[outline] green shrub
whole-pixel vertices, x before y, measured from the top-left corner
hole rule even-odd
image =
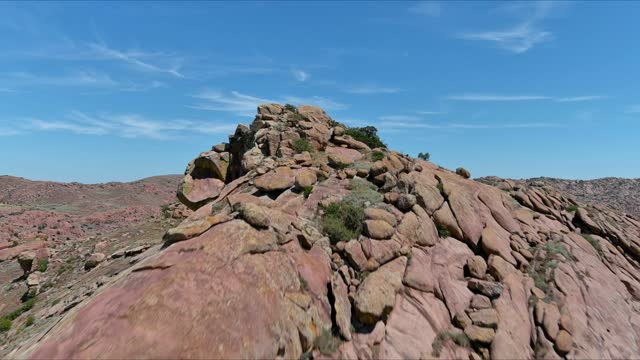
[[[48,258],[40,258],[38,261],[38,271],[43,272],[44,272],[47,270],[48,266]]]
[[[602,257],[604,256],[604,252],[599,242],[595,239],[589,234],[581,234],[584,239],[588,241],[597,252],[600,257]]]
[[[345,201],[335,202],[330,204],[324,209],[324,213],[322,219],[322,226],[323,230],[327,235],[332,243],[336,243],[340,241],[348,241],[358,237],[362,231],[362,223],[364,219],[364,210],[361,206]]]
[[[358,207],[364,207],[367,202],[371,204],[371,205],[379,203],[383,201],[383,195],[377,192],[377,188],[375,185],[364,179],[359,178],[355,178],[350,181],[349,186],[350,193],[343,199],[343,201],[354,205]]]
[[[295,112],[288,115],[288,120],[292,121],[297,122],[303,121],[304,119],[300,113]],[[281,130],[283,129],[278,129]]]
[[[437,224],[437,229],[438,233],[441,238],[446,238],[450,236],[450,232],[444,225],[440,224],[438,226]]]
[[[1,318],[0,319],[0,333],[5,332],[11,329],[12,325],[12,320],[8,318],[4,317],[3,317]]]
[[[292,149],[297,153],[301,153],[305,151],[309,152],[313,152],[313,148],[309,142],[306,138],[299,138],[294,141],[292,145]]]
[[[382,148],[386,148],[386,144],[383,143],[377,134],[377,129],[372,126],[365,126],[367,127],[355,128],[350,128],[346,129],[345,134],[349,135],[355,139],[364,143],[372,148],[376,148],[380,147]]]
[[[349,165],[349,168],[358,169],[363,169],[370,170],[373,164],[369,161],[355,161]]]
[[[547,257],[552,257],[557,254],[559,254],[569,260],[573,260],[573,256],[566,248],[562,243],[554,241],[549,241],[544,245],[544,249],[545,249],[547,253]]]
[[[535,286],[544,291],[546,295],[550,295],[549,279],[553,279],[555,270],[560,263],[553,257],[559,254],[569,261],[572,261],[574,258],[562,243],[554,241],[550,241],[548,242],[537,246],[533,248],[534,259],[530,264],[527,271],[530,276],[534,281]],[[544,251],[545,255],[544,259],[538,259],[538,254],[540,251]]]
[[[346,129],[347,127],[341,123],[332,119],[330,120],[329,121],[329,126],[331,127],[335,127],[339,126],[344,128]]]
[[[220,201],[212,206],[211,210],[211,214],[213,215],[217,213],[221,210],[226,206],[226,201]]]
[[[322,332],[314,341],[314,345],[322,354],[326,355],[330,355],[336,352],[340,345],[341,341],[338,337],[334,336],[330,328],[325,328]]]
[[[303,291],[309,291],[309,286],[307,281],[301,276],[299,276],[300,286]]]
[[[31,315],[26,319],[25,326],[27,327],[33,325],[34,321],[34,317]]]
[[[432,344],[432,355],[435,357],[439,357],[442,349],[446,341],[449,340],[453,341],[457,345],[465,348],[470,346],[470,342],[467,336],[462,332],[458,332],[444,331],[439,333],[438,333]]]
[[[568,212],[576,212],[578,208],[578,206],[576,205],[568,205],[567,207],[566,205],[564,209]]]
[[[349,167],[349,164],[344,163],[340,162],[341,163],[332,163],[331,166],[336,169],[340,170],[345,169]]]
[[[72,265],[68,263],[64,263],[59,267],[57,271],[57,275],[60,275],[67,271],[72,269]]]
[[[418,158],[423,160],[425,161],[429,161],[430,159],[430,155],[427,151],[427,153],[423,153],[421,151],[418,155]]]
[[[379,151],[373,151],[371,154],[371,158],[373,162],[381,160],[385,158],[385,154],[383,152]]]
[[[285,104],[284,106],[285,110],[291,111],[292,112],[296,112],[297,110],[297,108],[293,105],[289,104]]]
[[[308,186],[303,188],[303,194],[305,199],[307,199],[310,195],[313,190],[313,186]]]

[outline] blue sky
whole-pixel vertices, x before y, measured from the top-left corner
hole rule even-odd
[[[391,148],[413,155],[427,150],[435,162],[447,168],[467,167],[474,176],[494,175],[517,178],[540,176],[589,179],[608,176],[640,177],[640,48],[638,44],[640,4],[632,2],[314,2],[74,3],[0,3],[0,173],[42,180],[91,182],[126,181],[153,175],[183,172],[188,160],[226,138],[239,122],[250,123],[258,103],[271,102],[320,105],[335,119],[352,126],[374,125]]]

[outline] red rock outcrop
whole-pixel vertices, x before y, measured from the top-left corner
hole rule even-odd
[[[387,149],[374,149],[345,135],[345,129],[318,108],[303,105],[297,110],[275,104],[259,106],[257,118],[249,127],[240,125],[228,144],[214,146],[214,159],[227,159],[226,171],[201,171],[198,160],[188,166],[184,185],[192,179],[221,181],[219,187],[196,185],[181,197],[196,211],[182,224],[166,233],[166,247],[136,264],[71,311],[51,331],[16,350],[12,356],[34,358],[301,358],[471,358],[521,359],[540,358],[638,358],[640,325],[640,221],[606,209],[578,204],[550,188],[510,184],[500,189]],[[342,199],[363,211],[352,229],[356,235],[336,240],[321,220],[331,204]],[[188,199],[196,188],[200,193],[196,199]]]

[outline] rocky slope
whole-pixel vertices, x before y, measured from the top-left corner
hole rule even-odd
[[[168,227],[174,226],[190,212],[186,207],[176,205],[176,188],[182,176],[162,176],[145,179],[130,183],[85,184],[36,181],[2,175],[0,182],[0,282],[0,358],[5,358],[8,351],[21,341],[51,325],[61,315],[90,295],[101,281],[103,275],[116,273],[131,266],[130,261],[139,253],[153,244],[157,244]],[[86,264],[100,260],[101,256],[117,259],[97,271],[85,271]],[[6,318],[13,318],[10,329]]]
[[[611,177],[591,180],[570,180],[542,177],[525,180],[528,183],[533,183],[544,184],[552,186],[562,193],[573,196],[576,199],[584,203],[605,205],[613,209],[640,217],[640,179],[631,179],[615,178]],[[486,180],[491,181],[491,178],[485,178]],[[477,179],[482,182],[485,179]]]
[[[139,255],[132,266],[116,274],[107,274],[96,293],[9,352],[9,357],[48,358],[432,358],[634,358],[639,356],[640,284],[637,260],[640,255],[640,220],[596,206],[582,205],[550,188],[502,182],[495,187],[467,179],[468,171],[453,172],[384,148],[373,149],[361,140],[375,145],[375,132],[347,130],[316,107],[302,106],[297,109],[268,103],[258,108],[258,115],[249,127],[240,124],[228,142],[201,154],[189,164],[179,189],[179,198],[196,212],[164,235],[164,245],[157,245]],[[107,260],[90,271],[99,271],[115,260]]]

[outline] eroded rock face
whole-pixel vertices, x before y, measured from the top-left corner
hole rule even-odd
[[[85,301],[75,305],[50,332],[37,336],[9,355],[16,358],[299,358],[305,354],[320,358],[489,358],[504,359],[561,358],[638,358],[640,347],[635,340],[640,334],[640,277],[636,260],[640,254],[640,221],[604,208],[579,204],[548,187],[503,180],[498,188],[468,179],[470,173],[456,172],[382,148],[382,160],[373,161],[370,147],[346,135],[321,108],[309,106],[294,108],[265,103],[250,126],[240,125],[227,143],[212,147],[189,164],[179,192],[182,201],[196,210],[177,227],[166,232],[164,248],[136,263]],[[327,205],[344,199],[362,209],[355,221],[362,232],[332,242],[321,220]],[[105,261],[139,255],[147,248],[125,250]],[[364,180],[375,185],[369,194],[351,185]],[[325,354],[335,339],[340,339],[333,354]],[[303,151],[293,143],[306,138]],[[24,254],[24,269],[30,258]]]

